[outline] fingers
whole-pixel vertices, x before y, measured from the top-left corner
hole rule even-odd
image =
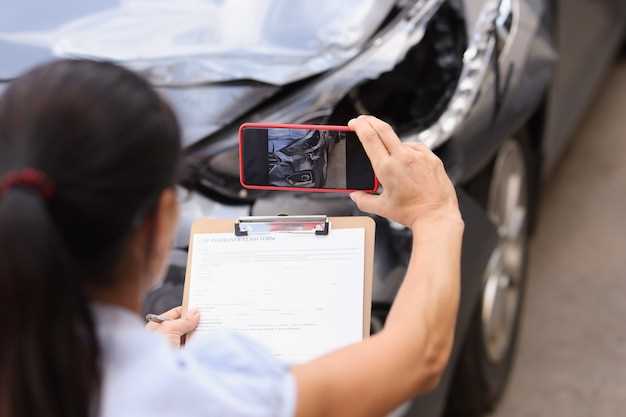
[[[350,198],[354,201],[358,208],[362,211],[375,214],[379,214],[380,197],[378,195],[372,194],[362,191],[358,191],[350,194]]]
[[[389,157],[389,152],[377,133],[367,121],[364,117],[360,116],[359,118],[353,119],[347,125],[354,130],[362,143],[366,153],[371,162],[375,170],[383,160]]]
[[[149,321],[145,326],[146,329],[153,331],[158,329],[159,325],[160,324],[152,321]]]
[[[400,140],[396,134],[391,126],[387,123],[375,117],[371,116],[359,116],[364,118],[376,132],[380,139],[385,145],[388,151],[391,153],[400,146],[402,142]]]
[[[184,316],[177,319],[171,320],[163,323],[162,326],[167,329],[168,332],[174,332],[179,335],[182,336],[196,329],[199,322],[200,317],[200,313],[196,310],[195,310]]]
[[[146,325],[146,329],[153,331],[162,335],[174,346],[179,347],[181,343],[181,338],[185,336],[196,329],[199,323],[200,317],[199,310],[195,309],[183,315],[183,311],[182,307],[178,307],[161,314],[161,318],[168,319],[160,323],[150,322]]]

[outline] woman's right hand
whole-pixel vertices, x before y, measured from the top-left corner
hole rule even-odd
[[[200,314],[198,310],[193,310],[187,313],[183,312],[183,307],[179,306],[161,314],[166,320],[161,323],[151,322],[147,323],[145,327],[148,330],[153,331],[164,336],[169,343],[174,347],[180,347],[181,343],[181,338],[189,334],[195,330],[199,324]]]
[[[357,133],[372,164],[375,174],[384,188],[380,195],[363,192],[354,192],[350,196],[361,210],[388,218],[411,228],[415,228],[418,222],[424,219],[447,219],[460,222],[461,220],[456,193],[440,159],[424,145],[415,143],[402,143],[390,125],[372,116],[360,116],[347,124]]]

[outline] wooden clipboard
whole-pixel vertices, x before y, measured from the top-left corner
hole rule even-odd
[[[365,216],[355,217],[298,216],[273,216],[271,217],[249,217],[236,220],[223,220],[203,218],[196,221],[192,224],[190,236],[188,256],[183,295],[183,309],[187,310],[188,304],[192,259],[192,247],[194,234],[202,234],[231,233],[240,235],[240,225],[245,224],[251,226],[258,220],[257,225],[270,224],[277,222],[281,222],[280,230],[268,233],[278,233],[290,231],[290,227],[297,227],[299,232],[309,232],[319,234],[332,234],[333,230],[340,229],[353,229],[360,228],[365,230],[364,248],[363,325],[363,338],[367,338],[370,334],[373,275],[374,246],[375,236],[375,223],[373,219]]]

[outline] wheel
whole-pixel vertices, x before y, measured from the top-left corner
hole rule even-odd
[[[522,310],[525,289],[528,258],[528,244],[530,208],[529,203],[534,174],[530,172],[534,166],[529,149],[524,141],[510,139],[505,141],[492,164],[483,177],[477,179],[476,187],[483,190],[482,199],[489,217],[497,227],[499,241],[485,270],[482,297],[472,319],[472,323],[461,353],[449,396],[447,415],[481,415],[493,409],[502,395],[512,367]]]

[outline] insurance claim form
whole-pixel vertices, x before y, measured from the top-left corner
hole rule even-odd
[[[193,235],[188,303],[190,308],[199,308],[202,318],[196,332],[200,333],[223,328],[239,332],[254,339],[268,347],[274,355],[290,363],[304,362],[363,338],[364,262],[365,229],[335,229],[327,236],[296,233],[282,233],[237,237],[230,233],[205,234],[199,233]]]

